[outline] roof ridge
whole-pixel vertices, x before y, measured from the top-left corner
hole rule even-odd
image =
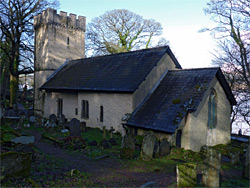
[[[182,71],[186,71],[199,70],[215,69],[220,69],[220,67],[202,67],[200,68],[189,68],[183,69],[169,70],[171,72]]]
[[[166,50],[169,49],[169,45],[165,45],[165,46],[156,47],[143,49],[139,49],[134,51],[122,52],[113,54],[109,54],[103,55],[93,56],[85,58],[76,59],[72,60],[72,61],[84,59],[100,58],[106,56],[106,57],[109,56],[117,56],[125,54],[129,54],[145,51],[152,51],[156,49],[161,49],[162,47],[162,49],[166,48]]]

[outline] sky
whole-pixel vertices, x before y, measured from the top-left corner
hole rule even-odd
[[[94,17],[102,15],[107,11],[115,9],[126,9],[140,15],[145,19],[153,19],[158,22],[160,22],[163,28],[163,35],[170,43],[170,47],[183,68],[191,68],[210,67],[213,58],[212,53],[216,47],[216,44],[209,32],[201,33],[197,31],[205,27],[212,28],[214,25],[207,14],[206,16],[203,10],[206,6],[207,0],[60,0],[60,7],[57,12],[59,15],[59,11],[64,11],[68,13],[72,13],[78,15],[85,16],[88,24]]]

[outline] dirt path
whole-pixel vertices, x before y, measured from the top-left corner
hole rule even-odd
[[[58,179],[63,177],[65,173],[73,169],[77,169],[82,172],[85,172],[89,174],[92,181],[96,184],[101,186],[112,187],[139,187],[145,183],[151,181],[156,182],[159,187],[167,187],[167,185],[173,184],[176,180],[175,174],[171,173],[143,172],[137,171],[139,172],[132,171],[127,168],[125,163],[123,163],[117,159],[113,158],[104,158],[100,160],[92,159],[83,154],[78,152],[74,153],[73,152],[69,153],[64,149],[56,146],[51,143],[45,142],[43,140],[35,141],[35,146],[43,153],[57,160],[53,160],[45,159],[46,166],[45,170],[34,169],[35,173],[35,176],[46,176],[50,180]],[[37,165],[39,166],[40,161],[37,161]],[[58,161],[62,162],[58,165]]]

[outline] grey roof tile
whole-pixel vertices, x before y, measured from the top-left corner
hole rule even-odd
[[[73,60],[66,64],[41,87],[41,89],[54,90],[80,90],[113,91],[132,92],[136,90],[141,83],[153,68],[163,56],[167,52],[172,58],[177,68],[182,68],[178,62],[175,58],[168,46],[163,46],[165,47],[154,48],[116,54],[83,59]]]
[[[152,94],[137,108],[128,121],[126,125],[130,125],[141,128],[173,133],[179,125],[180,121],[184,118],[187,111],[195,111],[201,101],[204,94],[210,83],[216,75],[220,68],[205,68],[203,69],[191,69],[175,70],[169,71]]]

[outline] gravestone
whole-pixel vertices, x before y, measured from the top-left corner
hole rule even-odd
[[[113,132],[116,130],[111,126],[109,131],[110,135],[110,138],[113,138]]]
[[[157,140],[156,137],[152,131],[149,131],[143,139],[141,150],[140,156],[142,160],[147,161],[151,160],[153,156],[153,153],[156,140]]]
[[[45,127],[49,127],[47,128],[51,127],[52,127],[52,128],[57,126],[56,122],[57,120],[57,118],[55,114],[51,114],[49,117],[49,119],[45,125]]]
[[[122,142],[120,154],[120,157],[123,159],[133,159],[135,148],[135,139],[133,134],[130,131],[123,137]]]
[[[156,139],[153,152],[153,156],[154,158],[158,158],[159,156],[160,150],[160,146],[158,140]]]
[[[187,163],[185,164],[181,164],[177,165],[177,187],[196,187],[197,185],[196,165],[196,164]]]
[[[244,161],[243,166],[243,177],[247,179],[250,179],[250,143],[247,148]]]
[[[33,144],[35,141],[35,137],[33,136],[22,136],[20,137],[16,137],[11,139],[11,142],[18,144],[18,143],[23,144]]]
[[[230,159],[230,163],[233,165],[234,165],[240,162],[240,152],[238,151],[231,151],[229,154]]]
[[[1,171],[1,176],[11,176],[16,178],[19,177],[28,177],[30,173],[32,158],[32,153],[28,153],[12,152],[6,152],[8,153],[1,154],[0,157],[1,164],[1,168],[3,168],[2,173]]]
[[[49,117],[49,122],[54,123],[56,123],[57,119],[56,115],[55,114],[51,114]]]
[[[84,121],[80,123],[80,128],[82,132],[85,132],[86,128],[86,122]]]
[[[17,112],[15,110],[11,109],[10,109],[6,111],[6,116],[13,117],[14,117],[18,116]]]
[[[73,118],[69,123],[69,128],[70,136],[79,136],[79,137],[81,136],[80,121],[75,118]]]
[[[30,116],[29,119],[30,122],[33,123],[36,121],[36,117],[34,116]]]
[[[220,181],[220,176],[221,160],[221,154],[216,151],[215,149],[209,147],[207,148],[206,157],[203,165],[203,186],[208,187],[219,187]]]
[[[163,157],[168,155],[169,153],[170,155],[171,150],[170,143],[165,139],[164,138],[160,145],[160,157]]]
[[[63,125],[65,122],[65,116],[63,114],[59,114],[58,117],[58,123],[59,125]]]

